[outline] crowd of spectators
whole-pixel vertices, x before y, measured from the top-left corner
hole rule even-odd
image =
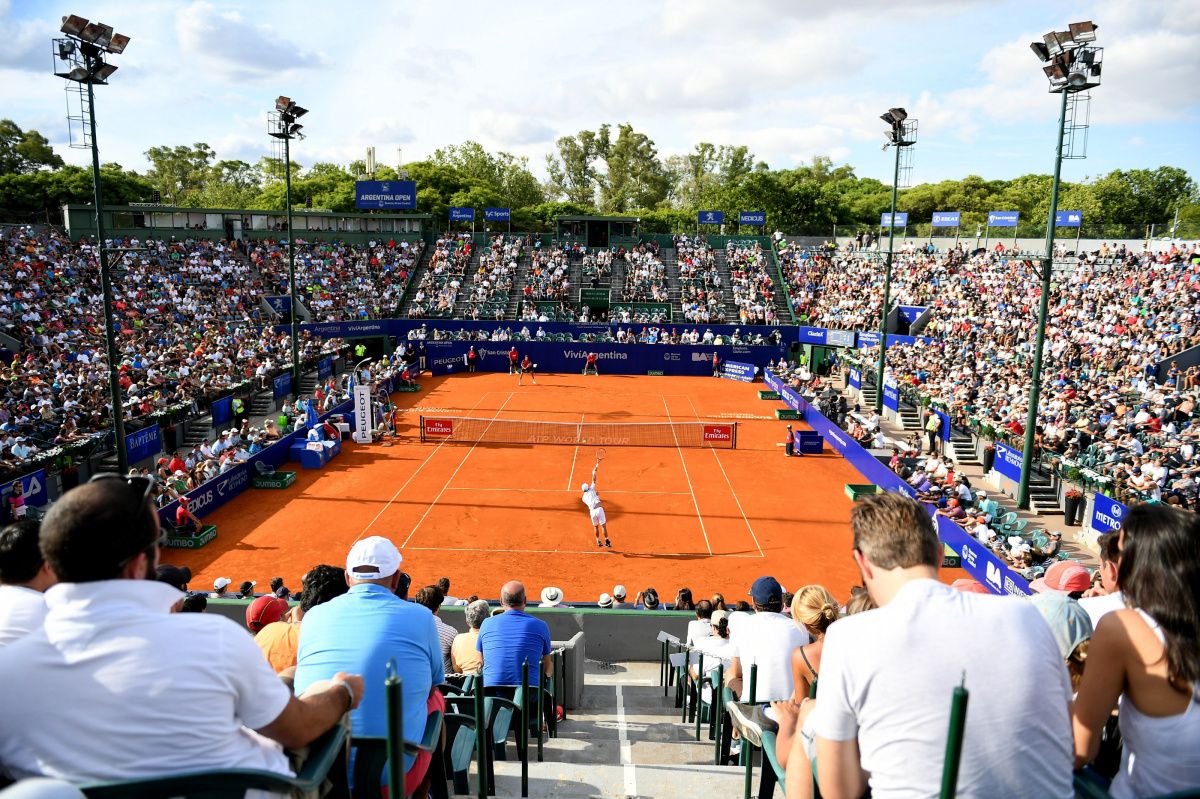
[[[394,241],[355,244],[339,241],[306,242],[298,239],[295,245],[295,268],[297,291],[316,321],[355,320],[395,316],[424,247],[424,242]],[[270,294],[287,294],[289,283],[287,241],[261,240],[248,244],[247,256],[262,275]]]
[[[626,303],[669,302],[669,297],[666,268],[659,255],[659,246],[652,242],[645,242],[632,248],[626,253],[625,284],[621,291],[620,300]]]
[[[541,326],[531,329],[526,323],[517,329],[509,324],[491,329],[468,330],[464,328],[452,329],[452,323],[445,328],[436,324],[431,327],[425,326],[408,331],[408,340],[457,341],[577,341],[583,343],[638,343],[712,345],[753,345],[778,346],[782,339],[779,331],[744,333],[739,329],[727,334],[697,327],[687,328],[645,325],[637,329],[610,324],[608,328],[577,333],[549,333]]]
[[[471,259],[474,247],[470,233],[444,233],[437,241],[426,272],[416,290],[408,312],[410,318],[434,317],[441,318],[452,317],[459,293],[465,280],[467,267]]]
[[[554,243],[548,247],[536,247],[531,251],[530,264],[523,289],[519,318],[525,321],[574,321],[577,317],[571,295],[570,269],[573,252]],[[587,255],[582,258],[585,263],[596,264],[597,255]]]
[[[731,286],[740,325],[774,325],[779,323],[774,306],[775,281],[772,277],[768,258],[760,243],[756,241],[750,244],[732,241],[727,242],[725,256],[730,270]]]
[[[260,306],[264,288],[247,261],[242,242],[176,241],[122,239],[108,242],[113,268],[113,310],[125,417],[132,421],[170,410],[195,412],[210,399],[248,380],[262,384],[291,361],[289,337],[266,326]],[[0,329],[21,343],[21,350],[0,352],[0,466],[14,467],[53,448],[104,435],[111,429],[102,295],[95,241],[71,242],[55,232],[38,233],[23,227],[0,228]],[[300,356],[305,361],[340,347],[339,340],[322,341],[303,336]]]
[[[683,318],[691,323],[724,323],[727,318],[726,308],[722,295],[722,282],[714,251],[703,235],[690,238],[685,234],[674,237],[674,241],[680,286],[680,299]]]
[[[468,304],[466,316],[471,319],[504,319],[507,312],[509,299],[519,262],[524,256],[526,241],[523,237],[498,235],[492,237],[487,248],[481,252],[479,264],[469,287]]]

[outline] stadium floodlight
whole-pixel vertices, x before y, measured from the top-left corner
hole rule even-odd
[[[122,53],[129,44],[130,37],[114,33],[113,27],[75,15],[62,17],[61,33],[67,37],[53,40],[54,52],[57,57],[54,70],[55,75],[86,86],[77,87],[80,97],[86,108],[86,145],[91,150],[96,249],[98,258],[104,317],[106,354],[113,444],[117,459],[118,473],[127,474],[129,469],[128,455],[125,444],[122,391],[120,383],[117,331],[114,321],[111,270],[105,236],[102,189],[93,86],[106,83],[118,66],[105,62],[105,51],[114,54]]]
[[[130,40],[129,36],[121,34],[114,34],[107,47],[108,52],[115,54],[121,54],[129,44]]]
[[[110,26],[96,22],[90,22],[79,35],[79,38],[88,43],[94,44],[98,47],[103,48],[107,47],[111,40],[114,34],[114,29]]]
[[[1096,30],[1098,26],[1091,21],[1081,21],[1083,22],[1071,23],[1069,26],[1070,33],[1074,42],[1078,44],[1084,44],[1096,41]]]
[[[291,310],[289,327],[292,362],[293,394],[300,391],[300,363],[298,341],[297,311],[299,304],[296,288],[295,267],[295,242],[291,190],[290,141],[295,138],[303,140],[302,125],[295,123],[295,119],[308,111],[298,105],[289,97],[280,94],[275,101],[274,111],[268,115],[268,135],[283,141],[283,163],[288,236],[288,279]]]
[[[907,118],[907,113],[905,109],[901,108],[892,108],[880,116],[883,121],[895,129]]]
[[[62,18],[62,24],[60,31],[68,36],[79,37],[82,32],[89,24],[89,20],[76,15],[69,15]]]
[[[1070,23],[1067,31],[1045,33],[1042,44],[1032,43],[1031,48],[1042,64],[1042,70],[1049,81],[1049,92],[1061,94],[1056,155],[1046,227],[1046,243],[1040,271],[1041,285],[1022,458],[1017,504],[1022,510],[1030,507],[1030,480],[1032,471],[1041,387],[1043,358],[1053,267],[1055,233],[1065,136],[1067,125],[1069,96],[1099,85],[1104,49],[1094,45],[1097,26],[1091,21]]]

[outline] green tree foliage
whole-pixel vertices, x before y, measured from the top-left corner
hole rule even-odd
[[[54,171],[40,171],[0,175],[0,219],[5,221],[62,224],[62,206],[68,204],[91,204],[93,200],[92,170],[74,166],[65,166]],[[105,165],[101,168],[101,184],[104,203],[116,205],[148,201],[153,189],[149,182],[135,173],[124,171],[117,165]]]
[[[25,174],[48,168],[53,169],[62,167],[64,162],[53,150],[46,138],[36,130],[23,131],[13,120],[0,119],[0,175]]]

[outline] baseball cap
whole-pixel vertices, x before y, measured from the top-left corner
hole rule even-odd
[[[967,593],[973,593],[988,594],[992,593],[987,588],[977,581],[969,578],[961,578],[953,581],[951,585],[956,590]]]
[[[346,570],[350,576],[360,579],[380,579],[392,576],[399,568],[402,562],[402,557],[396,546],[389,540],[381,536],[372,536],[360,540],[353,545],[347,557]]]
[[[627,597],[627,591],[624,585],[619,584],[614,587],[612,594],[615,600],[620,601]]]
[[[1031,601],[1047,622],[1053,634],[1061,656],[1065,661],[1079,644],[1091,638],[1093,633],[1093,626],[1090,618],[1079,602],[1063,594],[1055,593],[1041,593],[1034,596]]]
[[[1048,568],[1044,576],[1030,583],[1030,588],[1036,592],[1047,592],[1063,594],[1087,590],[1091,584],[1091,575],[1085,567],[1078,563],[1070,561],[1057,561]]]
[[[715,627],[719,622],[723,620],[727,621],[729,617],[728,611],[722,610],[717,610],[712,613],[710,620],[711,625]]]
[[[241,583],[239,588],[239,592],[244,594],[251,592],[256,585],[256,581],[246,580]]]
[[[186,590],[187,583],[191,580],[192,575],[189,567],[179,567],[168,564],[161,564],[157,567],[155,580],[166,583],[180,590]]]
[[[775,600],[782,601],[783,590],[781,585],[773,576],[762,576],[755,580],[750,589],[749,594],[757,605],[766,605]]]
[[[289,607],[287,601],[270,595],[264,595],[256,599],[246,607],[246,625],[251,632],[257,632],[267,625],[280,620]]]
[[[229,586],[232,582],[230,578],[224,577],[218,577],[214,582],[214,590],[220,591]]]

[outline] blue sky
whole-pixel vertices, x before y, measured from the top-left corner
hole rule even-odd
[[[883,153],[881,111],[903,105],[921,125],[912,181],[925,182],[976,174],[1000,178],[1051,170],[1057,104],[1027,43],[1074,20],[1094,19],[1105,54],[1104,85],[1094,91],[1087,161],[1067,162],[1063,177],[1073,181],[1119,168],[1177,165],[1200,178],[1200,1],[984,2],[972,0],[730,1],[688,0],[581,2],[374,2],[370,1],[154,2],[0,0],[0,27],[13,38],[0,54],[0,115],[45,133],[68,162],[87,163],[87,152],[67,149],[63,80],[53,77],[50,41],[67,12],[105,22],[133,38],[109,86],[98,89],[97,112],[102,160],[144,170],[144,149],[206,141],[223,157],[253,161],[271,152],[264,119],[277,94],[287,94],[307,108],[306,140],[293,148],[294,160],[349,162],[373,145],[382,164],[420,159],[440,146],[469,139],[528,157],[539,176],[556,137],[607,123],[628,122],[652,136],[664,156],[688,151],[697,141],[745,145],[774,168],[788,167],[822,154],[854,166],[858,174],[890,180],[891,155]]]

